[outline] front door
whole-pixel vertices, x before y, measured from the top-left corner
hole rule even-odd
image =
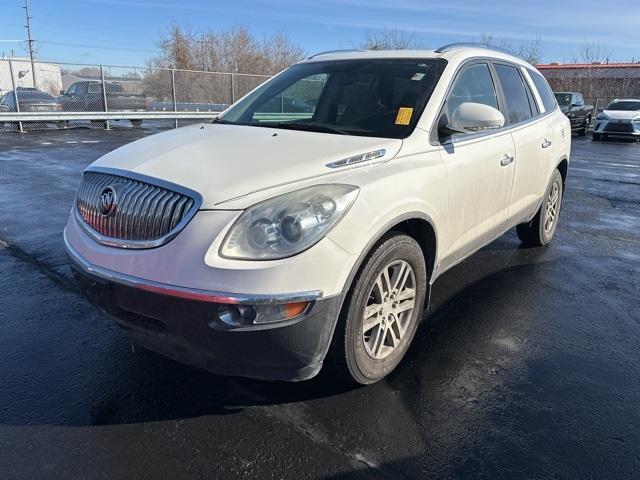
[[[448,172],[449,196],[448,214],[445,223],[444,252],[440,268],[447,269],[503,232],[508,218],[509,199],[513,179],[515,150],[510,131],[498,130],[474,133],[461,133],[442,140],[440,153]],[[499,108],[495,84],[488,64],[480,62],[466,66],[459,72],[443,108],[449,118],[460,104],[466,102],[480,103]]]

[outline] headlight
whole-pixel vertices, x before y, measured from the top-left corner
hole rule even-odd
[[[311,187],[285,194],[254,205],[243,212],[228,232],[221,246],[220,253],[223,257],[248,260],[270,260],[288,257],[299,253],[309,248],[322,239],[328,232],[342,217],[353,203],[358,195],[358,187],[352,185],[334,184],[325,184]]]
[[[608,118],[608,116],[603,113],[599,113],[596,117],[597,120],[607,120]]]

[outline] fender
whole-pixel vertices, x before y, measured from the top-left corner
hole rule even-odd
[[[544,200],[544,191],[541,197],[537,203],[535,208],[531,216],[527,220],[527,222],[531,222],[541,207]],[[560,170],[559,167],[562,162],[567,161],[567,175],[568,173],[568,169],[569,159],[566,155],[562,155],[556,164],[554,168],[551,173],[556,170]],[[565,192],[566,177],[563,178],[563,183],[562,196],[564,196]],[[548,179],[545,185],[548,185],[551,177],[549,173]]]
[[[427,214],[417,211],[405,213],[392,219],[385,223],[367,243],[358,257],[346,279],[341,295],[340,306],[339,312],[342,310],[343,303],[356,275],[360,270],[364,261],[374,245],[388,232],[396,225],[408,220],[419,219],[428,222],[435,234],[436,241],[434,247],[434,258],[433,265],[427,265],[428,278],[427,279],[427,291],[425,297],[425,309],[429,308],[431,296],[432,279],[432,275],[435,270],[438,256],[438,232],[433,221]]]

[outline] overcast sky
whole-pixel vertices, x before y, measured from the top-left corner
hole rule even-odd
[[[503,38],[526,41],[538,35],[542,38],[543,61],[569,61],[578,54],[580,45],[586,43],[604,44],[614,52],[612,60],[640,59],[640,5],[637,0],[603,1],[577,1],[539,0],[535,2],[524,2],[516,0],[478,1],[362,0],[208,0],[29,0],[33,22],[33,36],[38,42],[39,58],[92,63],[142,64],[153,55],[162,32],[172,20],[191,27],[195,30],[224,29],[237,24],[246,25],[260,37],[282,29],[297,43],[309,52],[353,47],[363,40],[368,30],[389,27],[413,32],[417,41],[429,49],[451,42],[470,41],[484,33]],[[25,37],[23,0],[0,0],[0,53],[25,55],[26,50],[22,41]]]

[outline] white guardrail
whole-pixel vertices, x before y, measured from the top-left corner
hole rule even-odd
[[[174,111],[123,111],[121,112],[19,112],[0,112],[0,123],[5,122],[26,122],[30,121],[41,122],[49,122],[79,120],[95,120],[99,121],[118,120],[139,120],[162,119],[208,119],[216,117],[220,112]]]

